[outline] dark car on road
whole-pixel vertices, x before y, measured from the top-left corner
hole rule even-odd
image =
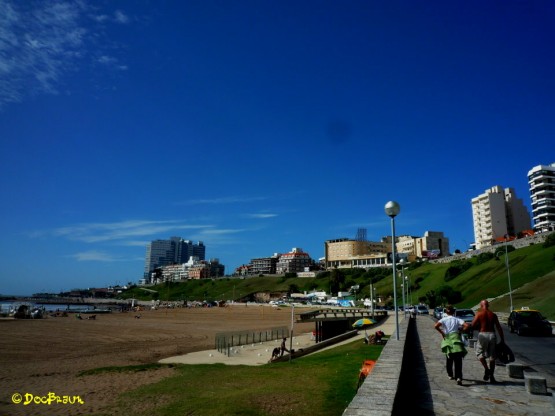
[[[552,336],[552,326],[550,322],[545,319],[539,311],[526,308],[521,308],[523,309],[514,310],[510,313],[507,324],[509,327],[511,332],[516,332],[518,335],[533,334],[548,336]]]

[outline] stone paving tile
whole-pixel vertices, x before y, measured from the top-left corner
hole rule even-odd
[[[498,366],[495,375],[498,383],[492,384],[483,381],[483,368],[476,357],[474,349],[469,348],[468,353],[463,362],[463,386],[458,386],[454,380],[448,380],[445,368],[445,357],[440,348],[441,339],[438,333],[432,328],[435,322],[431,317],[419,316],[416,321],[423,356],[425,363],[425,371],[422,375],[424,383],[428,383],[433,403],[433,411],[435,415],[492,416],[492,415],[517,416],[555,415],[554,402],[551,391],[546,395],[535,395],[527,393],[522,380],[510,378],[503,366]]]

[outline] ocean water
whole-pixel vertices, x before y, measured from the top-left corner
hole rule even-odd
[[[48,304],[34,303],[15,301],[5,301],[0,304],[0,313],[7,313],[12,310],[18,308],[21,304],[25,304],[31,307],[32,310],[35,307],[39,307],[47,312],[66,311],[72,312],[79,311],[95,310],[95,307],[91,305],[79,305],[73,304],[69,305],[65,304]]]

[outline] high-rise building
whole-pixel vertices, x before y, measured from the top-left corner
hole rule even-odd
[[[184,240],[180,237],[172,237],[168,240],[155,240],[147,245],[146,250],[144,274],[144,278],[148,281],[152,272],[157,268],[173,264],[181,264],[186,263],[192,257],[197,257],[200,261],[205,259],[205,245],[200,241],[196,244],[189,240]]]
[[[549,231],[555,229],[555,162],[550,165],[540,165],[532,168],[528,173],[528,178],[530,193],[532,207],[533,227],[535,231]]]
[[[518,199],[513,189],[508,187],[504,189],[500,186],[494,186],[471,200],[472,208],[475,243],[477,249],[491,245],[497,240],[501,240],[508,236],[515,236],[522,231],[530,229],[530,216],[521,199]]]

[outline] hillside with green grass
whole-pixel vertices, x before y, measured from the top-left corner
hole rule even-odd
[[[492,309],[500,311],[509,311],[509,273],[513,293],[513,303],[515,307],[526,306],[538,308],[551,319],[555,319],[555,300],[555,245],[547,247],[537,244],[509,252],[509,272],[506,267],[504,251],[491,259],[484,255],[449,263],[412,263],[403,271],[410,285],[408,303],[425,303],[432,307],[452,302],[459,307],[474,307],[481,299],[503,297],[492,301]],[[163,301],[214,300],[233,300],[238,301],[255,300],[254,295],[259,292],[282,293],[309,292],[316,289],[328,292],[347,291],[353,286],[359,285],[359,289],[355,295],[358,300],[369,297],[371,280],[373,280],[376,294],[385,306],[393,304],[393,288],[391,267],[366,271],[359,269],[345,269],[323,272],[314,278],[300,278],[292,276],[264,276],[244,278],[229,278],[197,280],[180,283],[168,283],[148,288],[152,293],[137,287],[124,293],[123,297],[145,300],[157,299]],[[401,285],[403,274],[400,270],[397,275],[398,291],[398,304],[402,306]]]

